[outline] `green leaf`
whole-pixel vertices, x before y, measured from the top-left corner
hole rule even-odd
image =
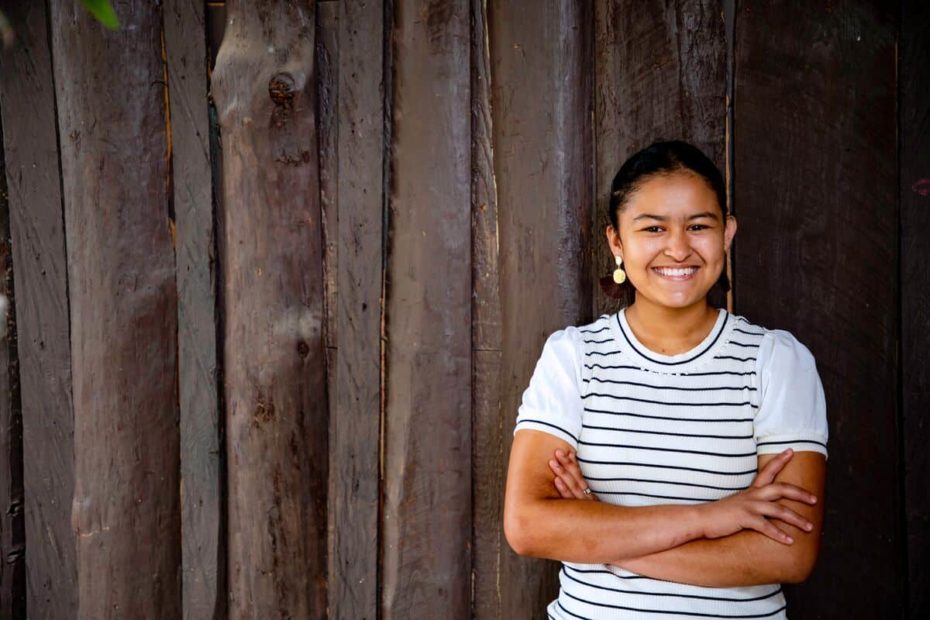
[[[111,5],[109,0],[81,0],[86,8],[102,25],[111,30],[119,30],[119,23],[117,17]]]

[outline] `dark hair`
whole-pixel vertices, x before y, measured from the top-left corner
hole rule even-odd
[[[686,142],[677,140],[656,142],[632,155],[623,164],[612,181],[608,206],[608,220],[619,233],[619,214],[625,206],[630,196],[638,190],[645,181],[660,176],[668,175],[678,172],[692,173],[703,179],[715,193],[722,215],[726,218],[726,188],[723,176],[717,167],[700,149]],[[615,285],[609,276],[601,279],[601,286],[608,296],[621,299],[626,298],[632,293],[632,283],[627,279],[623,285]],[[715,286],[724,294],[731,289],[725,268]]]
[[[689,172],[695,174],[704,180],[716,194],[722,214],[726,217],[726,191],[723,177],[716,165],[697,147],[682,141],[663,141],[654,143],[629,157],[616,174],[611,185],[608,213],[608,220],[618,230],[618,215],[631,195],[646,181],[657,176],[667,175],[677,172]]]

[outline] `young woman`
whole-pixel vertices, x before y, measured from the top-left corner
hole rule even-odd
[[[549,618],[786,618],[781,583],[804,581],[816,562],[822,522],[827,430],[823,389],[811,353],[787,331],[766,329],[708,304],[708,291],[725,280],[726,256],[736,231],[736,220],[725,213],[725,192],[721,173],[697,148],[682,142],[662,142],[633,155],[621,168],[612,184],[607,239],[617,263],[615,279],[635,288],[635,301],[619,313],[602,316],[591,324],[559,330],[548,338],[519,409],[507,480],[504,523],[507,540],[518,554],[562,560],[559,597],[548,606]]]

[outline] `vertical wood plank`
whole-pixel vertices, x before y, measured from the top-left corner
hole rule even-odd
[[[469,3],[464,0],[397,0],[394,4],[392,164],[386,322],[386,403],[384,445],[383,618],[465,618],[470,616],[471,462],[471,385],[470,136]]]
[[[0,305],[0,416],[0,618],[26,618],[25,533],[23,518],[23,451],[22,420],[15,312],[15,300],[13,288],[14,269],[10,236],[10,207],[8,199],[5,157],[0,152]]]
[[[821,559],[812,577],[802,587],[789,589],[789,615],[803,617],[891,617],[900,612],[899,531],[896,424],[898,292],[896,281],[897,219],[895,49],[896,14],[893,4],[862,0],[834,6],[810,4],[804,12],[787,11],[780,2],[740,3],[736,19],[735,166],[735,202],[741,222],[736,249],[736,310],[767,327],[788,329],[813,351],[824,384],[831,432],[825,521]],[[868,596],[848,596],[861,586],[863,565],[870,575]]]
[[[331,422],[331,492],[330,515],[332,542],[329,572],[330,618],[352,620],[377,618],[378,607],[381,393],[381,331],[383,274],[384,148],[384,74],[383,70],[384,10],[382,3],[369,0],[348,0],[339,3],[336,113],[338,129],[336,193],[338,197],[339,215],[335,236],[338,243],[337,288],[339,292],[335,309],[338,352],[336,363],[335,414]]]
[[[17,342],[23,423],[23,465],[24,504],[10,511],[5,506],[2,513],[15,515],[17,508],[24,514],[25,538],[37,542],[25,549],[27,610],[31,618],[60,618],[72,614],[77,602],[77,573],[74,537],[71,526],[71,506],[74,492],[73,421],[66,257],[54,91],[46,3],[17,3],[4,8],[17,37],[13,47],[0,54],[0,110],[3,120],[3,140],[15,279],[21,284],[16,292],[16,333],[6,333]],[[2,571],[22,569],[4,557]]]
[[[548,3],[530,12],[519,0],[492,3],[489,10],[492,122],[499,229],[499,263],[502,351],[500,381],[501,413],[505,463],[509,455],[517,409],[546,337],[555,330],[589,320],[591,307],[590,222],[593,197],[592,100],[593,80],[592,35],[593,15],[590,3]],[[499,593],[502,618],[546,618],[545,607],[558,593],[556,564],[517,556],[501,542]]]
[[[224,288],[224,358],[228,475],[230,617],[318,618],[326,615],[326,534],[328,415],[323,328],[323,258],[316,122],[315,4],[268,0],[261,2],[229,2],[226,30],[213,75],[212,89],[219,116],[223,142],[224,252],[221,256]]]
[[[120,31],[105,31],[79,2],[55,0],[51,4],[51,27],[59,125],[67,241],[73,378],[75,485],[72,519],[77,541],[79,603],[77,617],[179,617],[180,542],[176,354],[177,313],[174,253],[169,206],[164,72],[160,7],[140,1],[119,5]]]
[[[905,0],[901,5],[901,25],[898,69],[899,91],[901,277],[901,351],[904,483],[907,536],[908,601],[905,616],[913,618],[930,616],[930,531],[930,496],[927,492],[927,482],[930,477],[930,460],[926,448],[930,438],[930,421],[926,418],[930,407],[930,364],[925,353],[930,347],[930,272],[925,265],[930,253],[930,237],[925,233],[930,227],[930,151],[926,148],[930,137],[930,4],[914,0]]]
[[[683,139],[697,146],[723,170],[725,165],[726,89],[726,37],[721,3],[708,0],[678,0],[667,3],[642,3],[631,0],[597,0],[596,5],[595,65],[596,75],[595,114],[596,130],[596,212],[594,216],[593,266],[595,280],[614,269],[614,262],[606,242],[605,234],[610,187],[614,176],[627,157],[657,140]],[[594,312],[598,314],[618,310],[618,302],[605,296],[599,287],[595,287]]]
[[[204,4],[187,0],[167,0],[164,4],[165,56],[168,74],[173,202],[176,226],[178,310],[178,341],[180,432],[182,565],[183,618],[224,618],[226,605],[224,509],[221,482],[223,472],[218,386],[216,245],[214,220],[207,93],[207,55],[205,35]]]
[[[486,0],[472,0],[471,69],[472,106],[471,111],[472,145],[471,211],[472,223],[472,331],[473,503],[473,616],[478,619],[501,618],[500,561],[504,539],[502,534],[504,477],[507,467],[504,459],[503,412],[500,405],[501,335],[498,210],[497,191],[494,175],[493,135],[492,130],[490,50]]]

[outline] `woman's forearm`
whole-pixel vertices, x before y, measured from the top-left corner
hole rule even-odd
[[[606,563],[619,558],[637,558],[671,549],[704,536],[701,517],[695,506],[675,506],[625,507],[596,502],[550,498],[517,502],[505,512],[505,534],[508,541],[518,554],[579,563]]]
[[[791,527],[794,545],[784,545],[753,531],[743,531],[725,538],[695,540],[672,549],[638,558],[616,561],[610,563],[638,574],[669,581],[709,587],[735,587],[779,583],[797,583],[806,579],[815,563],[819,546],[819,533],[807,533]]]

